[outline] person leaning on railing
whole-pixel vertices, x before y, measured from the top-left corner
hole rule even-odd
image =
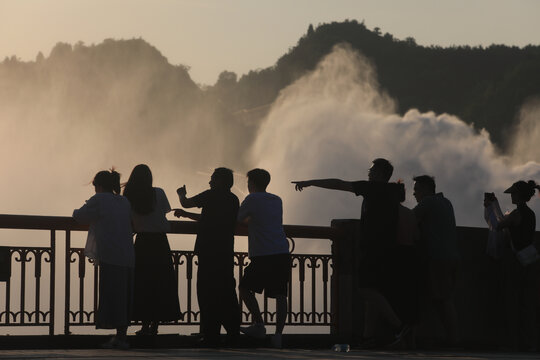
[[[266,331],[261,313],[255,295],[264,291],[267,297],[276,299],[276,324],[275,333],[271,340],[273,348],[282,348],[282,334],[287,314],[287,292],[289,280],[291,273],[291,257],[289,251],[288,242],[283,227],[283,207],[281,198],[266,191],[271,178],[266,170],[257,168],[247,172],[249,194],[241,204],[238,215],[238,220],[248,225],[248,252],[251,262],[246,268],[239,285],[240,295],[252,316],[253,325],[240,329],[244,334],[258,338],[264,338]]]
[[[225,168],[217,168],[211,176],[209,189],[192,197],[187,197],[187,191],[185,185],[176,190],[181,204],[185,208],[202,207],[201,214],[186,211],[182,209],[176,209],[174,214],[178,217],[186,217],[198,222],[198,228],[194,251],[198,258],[197,277],[197,296],[200,310],[201,332],[203,336],[201,344],[210,347],[216,347],[221,346],[219,339],[221,325],[226,329],[228,343],[234,343],[238,337],[240,325],[240,309],[236,292],[236,284],[234,276],[234,235],[239,205],[239,200],[230,190],[234,182],[232,170]]]
[[[130,212],[131,208],[128,200],[120,194],[120,175],[115,170],[98,172],[92,182],[96,193],[79,209],[74,210],[73,217],[78,223],[89,224],[88,236],[85,251],[86,256],[93,259],[99,267],[99,300],[95,321],[97,329],[116,329],[116,335],[101,347],[126,349],[130,347],[126,336],[131,314],[133,281],[134,253]]]
[[[136,234],[135,245],[135,276],[134,297],[133,320],[139,320],[143,323],[141,329],[135,333],[139,335],[157,335],[160,321],[173,321],[181,318],[178,295],[177,279],[173,266],[170,247],[166,234],[170,229],[170,225],[166,217],[171,208],[165,193],[161,188],[152,186],[153,179],[151,169],[146,164],[138,164],[133,170],[124,188],[124,196],[130,201],[133,230]]]

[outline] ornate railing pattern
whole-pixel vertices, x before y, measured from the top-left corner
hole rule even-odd
[[[51,233],[51,247],[2,247],[4,273],[2,274],[5,284],[4,306],[0,313],[0,326],[49,326],[51,333],[54,325],[54,312],[55,308],[54,289],[55,289],[54,246],[55,239],[54,232]],[[42,293],[42,282],[49,286],[49,295],[48,304],[43,304]],[[32,282],[34,299],[32,306],[28,306],[28,287],[32,288]],[[20,281],[16,284],[12,284],[12,276],[14,267],[17,271]],[[43,276],[43,268],[49,267],[49,274],[48,279]],[[12,295],[18,298],[18,306],[12,303]],[[33,264],[33,274],[30,272]],[[12,290],[15,290],[16,294],[12,294]]]
[[[292,267],[291,280],[289,284],[289,303],[287,325],[316,326],[330,326],[331,316],[329,302],[330,287],[329,278],[331,267],[331,255],[292,254]],[[74,278],[78,279],[78,289],[72,289],[71,298],[76,295],[76,301],[70,304],[66,328],[94,325],[94,315],[96,310],[98,277],[96,269],[84,255],[82,248],[71,248],[70,253],[70,261],[75,271],[71,270],[72,275],[71,282],[74,283]],[[183,319],[175,322],[168,323],[168,325],[196,325],[200,323],[199,312],[195,298],[197,256],[191,251],[172,250],[172,257],[179,284],[179,293]],[[238,251],[235,255],[235,276],[237,280],[242,276],[243,270],[249,263],[247,253]],[[275,312],[270,308],[268,299],[264,296],[262,306],[262,311],[265,322],[269,324],[275,323]],[[243,309],[242,314],[242,321],[245,325],[251,322],[251,315]],[[93,287],[85,286],[84,280],[88,277],[93,279]],[[86,303],[89,299],[88,292],[92,295],[92,301]]]
[[[71,217],[62,217],[0,215],[0,228],[9,229],[27,229],[46,230],[50,232],[50,247],[5,247],[9,253],[9,259],[0,260],[0,327],[13,326],[48,326],[50,335],[58,333],[59,324],[55,325],[55,307],[63,310],[63,334],[71,334],[71,328],[94,325],[94,316],[97,305],[98,273],[90,260],[84,256],[83,248],[72,247],[72,231],[86,231],[87,227],[76,223]],[[330,277],[333,268],[332,255],[298,254],[293,252],[291,280],[289,284],[289,299],[287,325],[302,326],[320,326],[329,327],[332,321],[330,301],[331,292]],[[195,293],[197,257],[192,251],[180,250],[173,250],[171,255],[179,284],[179,294],[183,319],[168,325],[199,325],[199,312]],[[335,229],[328,227],[285,225],[285,230],[294,250],[295,239],[331,239],[335,233]],[[196,234],[196,223],[183,221],[171,221],[171,234]],[[235,257],[235,276],[238,281],[249,262],[246,252],[236,252]],[[264,320],[270,324],[275,322],[275,310],[267,298],[263,298],[262,309]],[[56,273],[64,273],[64,303],[55,303],[55,282],[61,282]],[[62,260],[56,258],[57,246],[57,235],[59,231],[65,234],[65,253]],[[31,284],[27,281],[30,262],[34,264],[33,270],[35,280]],[[242,306],[242,323],[250,323],[250,315]],[[246,236],[248,230],[244,227],[237,227],[236,236]],[[2,282],[2,268],[17,270],[6,275],[7,280]],[[49,301],[44,304],[42,300],[44,287],[48,287]],[[33,303],[27,298],[27,292],[36,295]],[[17,310],[12,304],[14,297],[18,300]],[[48,274],[42,274],[43,266],[48,266]],[[13,296],[14,286],[18,292],[18,296]],[[170,240],[171,248],[175,244],[175,240]],[[20,280],[15,285],[13,280]],[[6,260],[10,264],[2,264]],[[13,266],[19,263],[20,267]],[[5,290],[2,295],[2,286]]]

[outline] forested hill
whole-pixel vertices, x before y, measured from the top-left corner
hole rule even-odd
[[[101,44],[87,46],[81,42],[75,44],[57,43],[47,58],[39,51],[35,61],[25,62],[18,60],[16,56],[6,57],[0,65],[0,105],[15,106],[19,103],[28,105],[29,101],[35,103],[42,99],[51,107],[56,106],[63,112],[70,108],[72,118],[79,116],[86,116],[90,109],[100,110],[114,96],[123,101],[136,100],[145,102],[140,112],[148,112],[154,115],[162,108],[172,106],[184,108],[198,100],[202,95],[200,89],[191,79],[185,66],[174,66],[154,47],[142,39],[120,40],[106,39]],[[140,105],[132,103],[133,107]]]
[[[124,118],[126,123],[144,123],[150,128],[157,128],[149,124],[191,123],[191,119],[218,123],[226,129],[233,128],[232,132],[255,131],[263,115],[282,89],[312,69],[336,44],[346,43],[370,59],[375,66],[381,87],[396,100],[401,114],[412,108],[427,111],[455,114],[465,121],[490,132],[495,143],[504,148],[507,130],[512,130],[519,109],[527,99],[540,95],[540,46],[529,46],[522,48],[495,45],[485,48],[479,47],[457,46],[448,48],[418,46],[413,38],[400,40],[378,29],[370,30],[356,20],[308,27],[306,34],[270,68],[252,71],[238,79],[236,74],[226,71],[222,72],[214,85],[201,88],[190,78],[187,66],[171,65],[158,49],[141,39],[123,40],[105,40],[102,44],[92,45],[58,43],[47,57],[38,54],[35,61],[23,62],[13,56],[0,63],[0,106],[7,116],[23,116],[47,120],[35,104],[39,103],[42,109],[52,109],[50,116],[68,121],[115,122]],[[30,114],[29,103],[34,104],[35,114]]]
[[[281,57],[273,67],[248,73],[237,81],[235,74],[223,72],[215,86],[226,90],[220,94],[233,108],[254,108],[273,101],[281,89],[315,66],[320,59],[329,52],[335,44],[346,42],[366,56],[375,64],[380,84],[398,103],[400,113],[416,107],[422,111],[432,110],[439,114],[445,112],[457,115],[468,123],[474,123],[476,128],[486,128],[499,146],[503,147],[507,131],[512,129],[520,107],[528,98],[540,94],[540,46],[528,46],[524,48],[495,45],[485,48],[480,47],[456,46],[445,48],[435,46],[427,47],[417,45],[412,37],[400,41],[388,33],[382,34],[379,29],[369,30],[364,24],[352,21],[318,25],[315,29],[310,25],[307,32],[289,52]]]

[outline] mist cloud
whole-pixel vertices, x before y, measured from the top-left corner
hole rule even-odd
[[[301,193],[294,192],[290,180],[335,177],[351,180],[366,179],[371,160],[378,157],[388,158],[395,166],[393,180],[403,179],[408,190],[407,206],[415,206],[412,196],[412,176],[426,174],[436,176],[437,190],[443,192],[454,204],[458,225],[484,226],[482,208],[483,191],[495,191],[502,203],[503,209],[512,209],[508,196],[502,194],[502,190],[518,179],[540,179],[540,164],[532,161],[518,161],[498,154],[486,131],[476,132],[473,128],[454,116],[448,114],[422,113],[412,108],[403,116],[396,114],[393,101],[379,89],[373,67],[363,56],[342,45],[337,47],[318,66],[314,71],[282,91],[260,131],[252,155],[253,162],[274,174],[270,190],[280,193],[285,199],[287,222],[326,225],[334,218],[359,218],[361,200],[352,195],[326,190],[309,188]],[[533,199],[530,204],[539,215],[540,201]]]
[[[206,189],[212,169],[219,166],[238,167],[242,159],[235,151],[248,147],[243,143],[242,128],[203,96],[202,91],[191,81],[184,67],[171,65],[157,50],[142,40],[107,41],[97,46],[58,44],[47,59],[42,59],[35,63],[4,63],[0,68],[0,159],[4,170],[0,181],[1,191],[0,213],[27,214],[68,215],[94,192],[89,184],[97,171],[115,166],[126,181],[132,168],[139,163],[147,163],[154,173],[155,185],[165,188],[173,206],[178,206],[175,191],[176,187],[186,184],[191,195]]]
[[[519,114],[519,120],[516,132],[513,136],[511,150],[513,159],[517,162],[524,162],[533,161],[540,162],[540,139],[540,97],[536,97],[528,100],[521,108]]]
[[[359,218],[361,200],[351,194],[309,189],[301,193],[295,192],[289,181],[313,178],[336,177],[350,180],[365,179],[372,160],[378,156],[390,159],[395,167],[393,180],[403,179],[408,189],[407,205],[412,207],[412,176],[427,173],[435,176],[439,190],[453,201],[459,225],[483,226],[481,202],[483,191],[495,191],[502,202],[503,210],[513,208],[502,190],[518,179],[540,179],[538,144],[540,128],[536,126],[539,102],[530,102],[522,112],[521,126],[510,156],[500,156],[484,130],[479,133],[459,119],[449,114],[421,113],[413,108],[402,116],[396,113],[396,103],[378,86],[376,70],[367,59],[346,46],[337,46],[314,70],[283,90],[259,128],[237,122],[203,96],[201,91],[186,80],[185,68],[171,66],[153,51],[146,55],[145,44],[136,42],[116,43],[109,50],[107,42],[88,59],[65,47],[60,47],[35,66],[55,66],[47,72],[34,73],[21,69],[2,68],[4,79],[20,74],[17,86],[0,88],[0,160],[5,170],[0,180],[2,188],[0,213],[68,215],[94,192],[89,183],[97,171],[115,165],[125,181],[135,164],[147,163],[154,173],[155,183],[165,189],[173,206],[178,206],[174,190],[186,183],[189,196],[206,189],[212,168],[225,165],[237,171],[235,191],[242,200],[246,190],[244,173],[252,167],[265,167],[273,174],[269,190],[283,197],[286,223],[326,225],[334,218]],[[135,46],[140,57],[133,58],[133,48],[122,50],[122,46]],[[530,203],[540,215],[538,198]],[[75,66],[68,56],[78,56]],[[120,65],[104,67],[103,61]],[[80,52],[89,50],[79,45]]]

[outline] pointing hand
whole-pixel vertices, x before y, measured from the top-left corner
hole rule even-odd
[[[295,184],[295,190],[298,191],[302,191],[303,189],[304,188],[310,186],[307,181],[292,181],[293,184]]]

